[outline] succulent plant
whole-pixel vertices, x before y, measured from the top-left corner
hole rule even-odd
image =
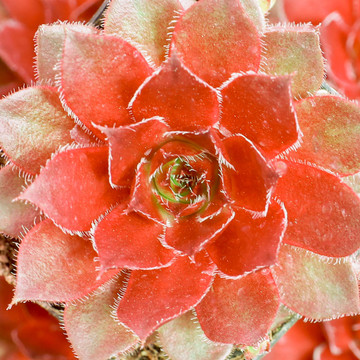
[[[360,202],[358,194],[341,179],[360,171],[360,108],[354,103],[320,90],[323,79],[323,62],[316,30],[310,26],[267,26],[258,1],[206,0],[192,3],[173,0],[113,0],[106,11],[103,30],[88,25],[60,23],[40,26],[37,35],[37,84],[9,95],[0,101],[0,144],[10,164],[0,170],[0,230],[9,236],[22,238],[17,258],[16,287],[12,304],[28,301],[41,301],[64,304],[64,326],[69,340],[80,359],[104,360],[112,356],[121,356],[156,336],[171,359],[219,360],[228,357],[234,345],[254,346],[265,342],[281,305],[306,318],[318,321],[358,313],[360,309],[357,275],[355,264],[360,242]]]
[[[101,0],[0,0],[0,96],[6,94],[14,88],[20,86],[24,83],[29,83],[34,80],[33,59],[35,55],[34,48],[33,39],[38,26],[44,23],[49,23],[59,20],[80,21],[89,20],[96,8],[101,4]]]

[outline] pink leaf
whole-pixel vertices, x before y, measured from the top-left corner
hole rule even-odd
[[[67,116],[62,107],[55,88],[46,86],[37,86],[21,90],[8,96],[0,101],[0,123],[2,130],[0,134],[0,144],[6,154],[14,164],[21,168],[25,172],[33,175],[39,172],[41,166],[45,165],[46,161],[50,158],[52,153],[60,147],[71,142],[70,131],[74,127],[74,122]]]
[[[220,123],[224,133],[228,132],[242,134],[250,140],[263,151],[267,156],[272,157],[285,150],[296,142],[299,136],[299,132],[297,123],[292,104],[290,88],[290,78],[283,76],[271,77],[273,76],[252,74],[250,75],[240,75],[235,78],[222,89],[223,101],[223,111]],[[281,98],[281,103],[277,100]]]
[[[120,38],[104,35],[86,34],[69,30],[67,32],[61,67],[61,84],[65,103],[82,123],[103,140],[104,136],[93,124],[109,127],[131,124],[127,110],[127,106],[136,90],[145,79],[152,72],[145,60],[137,50]]]
[[[257,29],[245,12],[239,1],[225,0],[206,0],[197,3],[190,7],[182,16],[176,25],[173,37],[173,43],[180,58],[189,69],[212,86],[217,87],[231,77],[231,73],[251,70],[258,71],[260,56],[260,42]]]
[[[334,264],[323,261],[320,257],[315,254],[308,253],[303,249],[284,244],[280,249],[278,265],[274,269],[275,279],[279,288],[282,302],[292,310],[307,318],[315,320],[321,320],[338,317],[348,314],[358,313],[360,311],[359,292],[355,273],[350,263],[342,263]]]
[[[121,0],[115,0],[111,2],[106,14],[104,25],[105,33],[116,35],[125,39],[129,39],[136,44],[138,44],[138,48],[144,55],[149,57],[150,62],[154,62],[158,67],[165,59],[166,53],[166,49],[169,45],[169,28],[172,24],[172,21],[178,16],[178,12],[182,10],[182,6],[178,0],[154,0],[150,1],[144,0],[131,1]]]
[[[234,219],[220,236],[206,248],[210,256],[222,273],[231,276],[238,276],[255,270],[260,267],[270,266],[275,264],[277,260],[278,249],[286,227],[286,215],[283,208],[274,200],[270,205],[266,217],[254,219],[252,214],[240,209],[236,209],[236,214]]]
[[[117,312],[119,320],[131,329],[143,340],[161,325],[167,321],[176,317],[184,313],[196,305],[208,290],[211,284],[215,268],[208,257],[205,253],[200,253],[195,256],[195,262],[190,261],[188,257],[180,257],[169,267],[156,270],[150,270],[146,271],[136,270],[131,273],[127,289],[124,296],[121,298]]]
[[[57,224],[71,231],[88,231],[91,227],[91,223],[104,213],[112,206],[125,200],[128,195],[128,189],[122,189],[116,190],[111,188],[108,177],[107,168],[107,164],[108,152],[106,147],[94,147],[90,148],[82,148],[67,150],[56,155],[46,166],[35,180],[19,198],[30,201],[35,204],[49,217]]]
[[[173,131],[185,131],[204,130],[212,126],[218,120],[219,114],[219,106],[216,92],[205,83],[201,82],[192,74],[186,69],[182,65],[174,53],[170,59],[141,86],[131,103],[131,109],[137,121],[155,116],[163,116]]]
[[[164,230],[163,226],[147,218],[132,212],[128,212],[121,206],[111,211],[95,228],[94,238],[99,255],[101,265],[103,270],[114,267],[132,269],[140,269],[159,268],[167,265],[175,257],[175,252],[163,247],[160,242],[160,239],[163,234]]]
[[[234,201],[235,205],[257,212],[265,212],[269,201],[269,196],[277,179],[277,175],[272,167],[267,163],[265,159],[249,140],[242,136],[238,135],[226,139],[222,141],[224,156],[230,165],[223,164],[222,169],[224,176],[224,187],[230,198]]]
[[[112,280],[102,286],[100,293],[94,294],[87,299],[75,305],[67,305],[64,314],[64,322],[67,334],[77,355],[82,359],[93,360],[106,359],[120,354],[129,350],[138,342],[138,338],[125,327],[117,323],[111,314],[113,305],[118,293],[126,284],[125,274],[121,273],[116,280]]]
[[[81,298],[93,291],[109,279],[114,273],[114,271],[106,273],[102,278],[98,279],[99,272],[95,269],[96,265],[94,261],[96,254],[89,239],[79,237],[79,236],[66,234],[53,224],[48,218],[30,230],[22,241],[19,251],[17,260],[17,283],[13,303],[29,300],[35,300],[57,302],[66,302]]]
[[[288,225],[283,242],[293,245],[298,246],[325,256],[336,257],[348,256],[360,248],[360,200],[351,188],[341,182],[336,176],[308,165],[299,164],[284,160],[280,162],[284,168],[284,174],[278,181],[275,194],[284,204],[288,214]]]
[[[238,343],[246,345],[253,345],[266,336],[275,317],[279,306],[279,302],[277,290],[273,278],[268,270],[263,270],[248,275],[236,280],[225,279],[216,277],[212,287],[200,304],[196,308],[196,312],[201,326],[206,336],[212,341],[231,344]]]
[[[18,237],[25,231],[24,228],[28,229],[32,227],[35,221],[39,216],[39,211],[35,209],[32,205],[19,202],[12,202],[22,191],[26,183],[24,179],[17,175],[18,171],[9,166],[0,169],[0,232],[12,237]]]

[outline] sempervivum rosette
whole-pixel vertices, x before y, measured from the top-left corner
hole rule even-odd
[[[177,0],[137,1],[113,0],[107,10],[103,32],[89,26],[58,24],[41,27],[38,33],[37,66],[41,82],[7,97],[0,102],[1,145],[10,162],[0,173],[3,186],[1,231],[11,236],[18,237],[23,225],[29,229],[36,215],[42,219],[22,238],[17,259],[17,284],[13,303],[34,300],[65,303],[64,325],[72,345],[81,359],[103,359],[128,351],[157,331],[165,351],[174,359],[225,359],[234,344],[253,345],[265,338],[282,303],[305,318],[321,320],[359,312],[359,293],[352,255],[359,249],[360,201],[354,191],[342,182],[340,177],[356,173],[360,167],[359,139],[360,109],[355,104],[334,96],[318,93],[323,75],[323,64],[316,32],[308,26],[301,28],[266,27],[258,2],[231,0],[202,0],[184,9]]]

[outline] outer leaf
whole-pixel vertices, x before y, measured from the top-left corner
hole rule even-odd
[[[224,279],[216,277],[211,289],[202,301],[196,308],[197,315],[201,326],[207,337],[212,341],[231,344],[238,343],[246,345],[253,345],[266,336],[275,317],[279,306],[278,293],[273,278],[268,270],[263,270],[248,275],[237,280]]]
[[[288,215],[288,225],[284,239],[285,243],[301,247],[325,256],[338,257],[348,256],[360,248],[360,201],[357,195],[348,186],[344,184],[334,175],[310,166],[283,161],[284,174],[279,180],[274,194],[284,202]]]
[[[0,56],[10,69],[15,72],[26,82],[30,82],[33,78],[33,62],[34,52],[32,40],[34,35],[33,31],[29,29],[22,24],[14,20],[10,19],[1,22],[0,27],[0,35],[1,39],[0,48]]]
[[[284,244],[280,250],[279,257],[279,264],[274,269],[275,278],[280,291],[281,299],[285,305],[294,311],[310,319],[321,320],[347,315],[360,312],[359,295],[356,276],[350,263],[346,263],[330,264],[323,261],[315,254],[307,253],[305,250]]]
[[[59,225],[71,231],[85,231],[90,230],[92,222],[105,212],[112,206],[119,202],[124,201],[128,194],[126,189],[118,190],[112,189],[108,181],[107,166],[107,160],[108,152],[106,147],[95,147],[91,148],[82,148],[69,150],[58,154],[49,162],[36,179],[19,198],[30,201],[38,206],[49,217]]]
[[[76,24],[60,24],[47,25],[41,25],[37,31],[35,39],[37,46],[36,52],[37,54],[36,58],[37,74],[40,80],[48,80],[55,81],[55,75],[60,71],[55,68],[61,58],[64,46],[65,38],[65,29],[71,29],[75,31],[85,33],[87,34],[96,33],[96,29],[93,27]]]
[[[104,26],[105,33],[117,35],[125,39],[128,39],[137,44],[139,49],[145,56],[149,56],[151,62],[158,66],[165,60],[166,48],[169,44],[169,36],[168,32],[173,20],[178,16],[178,12],[182,10],[182,6],[178,0],[153,0],[153,1],[139,0],[133,1],[121,0],[112,1],[107,11]]]
[[[159,117],[148,119],[136,124],[117,128],[101,128],[101,130],[107,137],[109,144],[110,152],[109,156],[110,168],[110,182],[116,186],[127,186],[131,185],[136,173],[137,166],[148,151],[163,141],[164,133],[170,129],[165,122]]]
[[[285,150],[296,142],[299,136],[299,130],[293,108],[290,89],[290,78],[283,76],[276,77],[264,75],[251,74],[237,76],[222,88],[223,102],[222,116],[220,123],[223,133],[239,133],[245,136],[261,149],[267,156],[272,157]],[[277,100],[281,98],[281,103]]]
[[[169,267],[157,270],[143,271],[140,270],[132,272],[125,295],[121,298],[117,312],[119,320],[131,329],[143,340],[149,335],[158,327],[167,321],[176,317],[184,313],[196,305],[208,290],[211,284],[215,267],[210,261],[207,255],[201,253],[195,256],[195,262],[191,262],[188,257],[181,257]]]
[[[277,179],[277,175],[273,169],[266,161],[249,140],[244,137],[239,135],[228,138],[222,142],[224,149],[224,155],[230,166],[224,164],[222,168],[224,176],[224,187],[230,198],[234,201],[235,205],[257,212],[262,212],[266,211],[272,189],[275,184]]]
[[[34,224],[35,219],[39,216],[39,211],[29,204],[22,203],[13,201],[20,193],[25,185],[25,179],[18,176],[17,171],[11,168],[11,166],[6,166],[0,170],[0,232],[4,233],[12,237],[19,237],[22,232],[24,232],[24,228],[31,228]]]
[[[276,75],[292,75],[291,88],[292,95],[295,97],[303,97],[318,90],[321,86],[324,74],[323,64],[323,60],[319,42],[319,37],[313,28],[307,27],[300,28],[298,27],[290,28],[275,27],[266,32],[263,38],[265,51],[262,66],[266,73]]]
[[[11,161],[24,171],[30,174],[35,174],[39,172],[41,166],[45,164],[53,152],[61,146],[71,142],[70,131],[74,125],[73,121],[67,116],[62,107],[55,88],[44,86],[37,86],[30,88],[24,89],[8,96],[0,101],[0,123],[2,130],[0,134],[0,144]]]
[[[260,43],[256,27],[246,14],[239,1],[225,0],[206,0],[197,3],[187,10],[176,25],[173,37],[173,43],[177,52],[184,63],[190,70],[214,87],[218,87],[230,77],[232,73],[250,70],[258,71],[260,56]]]
[[[241,4],[243,7],[248,16],[252,21],[257,28],[260,33],[264,31],[265,27],[265,19],[262,8],[263,6],[263,0],[240,0]],[[267,2],[269,0],[265,0]]]
[[[164,230],[163,226],[133,212],[128,212],[121,206],[116,208],[103,219],[96,227],[94,236],[101,264],[103,270],[114,267],[132,269],[145,269],[162,267],[169,263],[175,256],[175,252],[163,247],[160,242],[160,238],[163,234]]]
[[[194,314],[190,311],[182,315],[161,326],[158,330],[161,344],[165,352],[174,360],[225,360],[232,350],[232,345],[211,343],[210,341],[205,341],[205,336],[198,323]]]
[[[277,202],[273,201],[269,208],[266,217],[256,219],[249,213],[240,209],[236,209],[236,214],[234,219],[220,236],[206,248],[210,256],[222,273],[231,276],[238,276],[255,270],[261,267],[270,266],[276,264],[278,249],[286,227],[286,215],[283,208]]]
[[[126,275],[123,272],[115,281],[113,280],[102,286],[102,291],[75,305],[67,305],[64,314],[64,322],[68,337],[71,342],[73,347],[77,354],[81,359],[93,360],[106,359],[124,352],[128,350],[138,342],[138,338],[126,328],[115,321],[111,315],[112,310],[112,306],[119,290],[124,289]]]
[[[189,216],[174,220],[173,222],[166,227],[165,236],[164,240],[167,244],[176,249],[181,251],[187,255],[192,256],[197,252],[203,249],[206,245],[208,243],[213,240],[222,233],[234,216],[234,212],[228,206],[224,206],[217,211],[206,217],[198,216]]]
[[[174,53],[158,72],[157,72],[140,87],[131,102],[130,107],[137,121],[155,116],[159,116],[164,117],[172,130],[187,131],[204,130],[210,127],[218,120],[219,114],[219,106],[216,92],[207,84],[202,82],[182,66]]]
[[[101,279],[98,279],[98,273],[95,269],[95,265],[94,258],[96,254],[89,239],[85,239],[75,235],[66,234],[53,224],[48,218],[30,230],[22,241],[18,254],[17,271],[17,283],[13,303],[30,300],[35,300],[57,302],[63,302],[72,301],[87,295],[108,280],[114,272],[105,274]]]
[[[319,96],[305,99],[297,103],[295,107],[299,123],[304,135],[301,147],[296,151],[291,153],[290,157],[310,161],[325,167],[342,175],[350,175],[360,170],[360,109],[357,104],[341,98],[333,96]]]
[[[69,107],[82,123],[103,140],[104,135],[96,128],[92,124],[111,127],[130,124],[127,110],[127,106],[135,91],[151,72],[149,65],[137,50],[123,40],[117,37],[82,33],[71,31],[67,31],[61,67],[61,85],[63,89],[64,102]]]

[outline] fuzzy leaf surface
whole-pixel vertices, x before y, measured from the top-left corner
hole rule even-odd
[[[206,244],[214,239],[222,233],[232,219],[234,215],[233,211],[227,206],[223,206],[217,211],[207,217],[197,216],[189,216],[177,219],[166,227],[164,241],[170,246],[190,256],[192,256],[206,247]]]
[[[234,202],[236,206],[240,206],[252,211],[261,212],[265,211],[267,205],[269,200],[269,195],[277,179],[277,175],[270,165],[266,161],[260,153],[249,140],[240,135],[227,138],[222,143],[225,158],[232,167],[228,167],[225,163],[222,167],[224,178],[224,188],[230,197]]]
[[[175,252],[162,246],[160,242],[160,238],[163,234],[164,230],[164,226],[134,212],[128,212],[124,210],[123,206],[119,206],[109,213],[96,227],[94,236],[99,255],[101,265],[104,270],[114,267],[132,269],[146,269],[163,267],[171,261],[175,256]]]
[[[136,90],[152,71],[147,63],[140,53],[125,41],[117,37],[105,35],[86,34],[73,31],[67,31],[61,67],[61,84],[65,103],[82,123],[103,140],[104,135],[96,128],[92,124],[111,127],[131,124],[127,109],[128,104]]]
[[[58,98],[58,95],[55,88],[43,86],[37,86],[24,89],[8,96],[0,101],[0,123],[2,130],[0,134],[0,144],[6,154],[12,162],[25,172],[33,175],[38,173],[41,166],[45,165],[46,161],[50,158],[52,153],[61,146],[71,142],[70,131],[74,124],[70,117],[65,113]]]
[[[170,129],[165,122],[160,118],[151,118],[133,125],[126,126],[115,128],[101,128],[101,130],[107,137],[109,143],[110,155],[109,159],[110,163],[110,180],[113,185],[118,186],[127,186],[131,185],[136,173],[137,166],[146,152],[162,142],[164,133]]]
[[[233,134],[235,133],[244,135],[263,151],[267,156],[272,157],[285,150],[296,142],[299,136],[299,132],[295,115],[293,109],[290,88],[290,78],[286,76],[280,76],[276,77],[260,74],[250,74],[238,76],[222,88],[223,103],[220,124],[223,132]],[[277,101],[280,97],[283,101]]]
[[[153,63],[158,67],[165,60],[166,52],[166,46],[169,46],[169,29],[171,22],[178,16],[178,12],[182,10],[182,6],[178,0],[155,0],[151,1],[143,0],[136,0],[130,2],[126,0],[116,0],[111,2],[106,14],[104,26],[105,33],[119,36],[125,39],[128,39],[138,45],[138,49],[146,56],[148,56]]]
[[[291,92],[294,97],[306,97],[309,93],[313,93],[320,88],[323,80],[324,72],[323,60],[319,42],[319,37],[314,29],[305,26],[301,29],[297,27],[291,28],[286,28],[275,27],[266,32],[263,37],[264,45],[263,68],[266,73],[276,75],[293,75],[291,79]]]
[[[49,217],[57,224],[71,231],[88,231],[91,227],[91,223],[104,213],[112,206],[123,201],[128,195],[128,189],[121,189],[117,190],[112,188],[109,183],[107,168],[108,149],[105,147],[93,147],[89,148],[84,148],[72,149],[59,153],[50,161],[31,185],[21,195],[19,199],[27,200],[35,204]]]
[[[207,342],[205,335],[201,329],[194,313],[190,311],[161,326],[158,330],[161,344],[165,352],[170,356],[172,360],[225,360],[232,350],[232,345],[211,343],[208,339]]]
[[[276,196],[283,201],[288,214],[288,226],[283,241],[288,244],[301,247],[321,255],[332,257],[342,257],[350,255],[360,248],[360,200],[351,188],[341,182],[339,178],[331,174],[308,165],[299,164],[283,160],[281,162],[286,170],[283,176],[279,179],[275,192]]]
[[[307,160],[324,167],[341,175],[349,175],[358,172],[360,168],[360,110],[357,104],[348,100],[333,96],[319,96],[305,99],[296,103],[295,108],[298,118],[299,124],[304,134],[303,141],[298,150],[290,153],[289,156],[296,159]]]
[[[224,279],[217,276],[210,290],[200,304],[196,306],[196,312],[202,329],[207,337],[212,341],[223,343],[233,344],[238,343],[246,345],[253,345],[266,336],[275,317],[279,306],[279,298],[275,284],[269,270],[261,270],[236,280]]]
[[[185,65],[194,73],[211,85],[217,87],[230,78],[232,73],[251,70],[258,71],[260,59],[260,42],[257,29],[246,13],[239,1],[225,0],[205,0],[195,4],[182,15],[175,28],[173,38],[173,43],[177,53]]]
[[[139,88],[138,93],[134,98],[131,105],[131,109],[137,121],[155,116],[163,116],[173,131],[194,131],[204,130],[210,127],[218,120],[219,112],[219,106],[216,92],[206,84],[200,81],[186,69],[181,64],[176,55],[172,55],[159,71],[155,72],[152,77]]]
[[[303,249],[284,244],[280,249],[278,265],[274,269],[276,283],[279,289],[282,302],[292,310],[307,318],[318,320],[322,320],[360,312],[359,294],[356,276],[354,271],[350,263],[343,263],[333,264],[325,262],[316,254],[308,253]]]
[[[39,211],[34,208],[31,204],[27,204],[20,202],[12,202],[22,191],[26,183],[24,179],[18,176],[18,171],[10,166],[5,166],[0,171],[0,232],[12,237],[19,237],[24,231],[23,227],[30,229],[34,224],[35,219],[40,215]]]
[[[117,323],[111,314],[114,301],[117,297],[119,290],[126,286],[126,276],[121,272],[117,278],[103,285],[100,293],[94,294],[85,300],[75,305],[67,305],[64,314],[64,322],[66,331],[76,353],[82,359],[93,360],[106,359],[124,352],[130,349],[138,342],[138,338],[125,327]]]
[[[51,220],[47,219],[37,225],[29,231],[21,243],[21,248],[19,249],[17,267],[17,283],[13,302],[31,300],[35,300],[57,302],[66,302],[81,298],[87,295],[108,280],[114,272],[109,272],[97,280],[99,274],[96,270],[96,265],[93,258],[97,256],[89,239],[85,239],[75,235],[66,234],[53,224]]]
[[[91,34],[92,33],[96,33],[96,29],[92,27],[75,24],[54,24],[50,25],[41,25],[36,34],[35,40],[37,44],[36,64],[39,80],[48,80],[55,81],[55,75],[57,75],[59,71],[55,66],[57,65],[61,58],[64,46],[66,29],[71,29],[79,32]]]
[[[156,270],[143,271],[139,270],[131,273],[126,292],[119,302],[119,306],[117,310],[118,319],[132,330],[143,340],[161,325],[167,321],[188,311],[198,303],[210,287],[215,269],[208,256],[203,253],[200,253],[195,256],[195,262],[190,261],[189,257],[180,257],[169,267]],[[142,316],[146,313],[146,317]]]
[[[210,256],[222,273],[231,276],[237,276],[242,275],[247,272],[251,272],[260,267],[270,266],[276,264],[278,249],[284,232],[286,227],[286,215],[283,208],[277,202],[273,201],[270,205],[266,217],[254,219],[251,214],[241,209],[236,209],[236,214],[234,220],[230,223],[222,234],[206,248]]]

